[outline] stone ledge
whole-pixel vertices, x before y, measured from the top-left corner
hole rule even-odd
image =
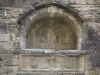
[[[70,55],[86,55],[92,53],[96,53],[94,51],[90,50],[60,50],[46,49],[22,49],[24,50],[20,50],[19,53],[22,54],[60,54],[67,55],[65,54]]]
[[[84,72],[72,72],[74,71],[70,72],[56,72],[50,71],[52,72],[18,72],[17,75],[34,75],[32,74],[37,75],[46,75],[44,74],[48,75],[52,75],[54,74],[58,75],[63,74],[64,75],[68,74],[73,75],[84,75]]]

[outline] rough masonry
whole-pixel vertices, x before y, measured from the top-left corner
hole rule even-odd
[[[100,24],[100,1],[98,0],[0,0],[0,75],[100,75]]]

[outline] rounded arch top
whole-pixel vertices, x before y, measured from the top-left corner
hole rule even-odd
[[[27,37],[27,33],[29,37],[29,33],[31,33],[30,31],[32,26],[34,26],[36,21],[49,18],[54,19],[54,18],[61,19],[65,22],[71,27],[71,32],[72,30],[74,35],[75,33],[75,39],[76,43],[75,45],[77,49],[81,49],[82,35],[82,29],[81,27],[83,26],[81,26],[84,21],[82,18],[76,11],[69,7],[65,5],[60,3],[54,3],[56,2],[52,3],[48,3],[38,4],[32,7],[21,15],[18,19],[19,30],[18,32],[20,36],[22,36],[23,39],[28,41]],[[51,11],[52,8],[54,11]],[[26,44],[26,41],[23,43]],[[58,26],[59,28],[60,30],[60,26]],[[55,23],[57,23],[56,20]],[[61,24],[60,24],[61,26],[63,25]],[[51,19],[50,22],[52,21]],[[60,19],[59,21],[61,21]],[[47,25],[49,25],[48,23]],[[49,31],[49,28],[48,29]]]
[[[81,21],[82,24],[84,21],[82,17],[73,9],[66,5],[61,3],[51,2],[53,3],[46,3],[38,4],[30,8],[20,16],[19,16],[18,20],[18,24],[22,24],[21,23],[32,11],[36,11],[45,7],[48,7],[54,5],[52,6],[56,6],[67,11],[67,12],[72,13],[74,17],[78,19],[80,21]]]

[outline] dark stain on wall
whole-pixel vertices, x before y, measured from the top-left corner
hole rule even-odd
[[[93,28],[91,25],[90,28],[89,26],[87,30],[88,36],[88,38],[91,43],[89,49],[90,50],[94,50],[94,53],[90,54],[90,60],[92,64],[92,67],[96,67],[100,66],[100,36],[98,32],[100,31],[98,31],[99,29],[98,30]]]
[[[1,0],[0,3],[1,6],[21,6],[27,1],[25,0]]]
[[[0,33],[3,32],[7,32],[8,30],[7,25],[5,23],[4,25],[0,25]]]

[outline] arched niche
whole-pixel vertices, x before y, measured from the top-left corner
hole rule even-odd
[[[32,24],[27,35],[27,48],[36,49],[54,49],[58,50],[59,49],[63,50],[72,49],[76,49],[76,38],[73,31],[72,30],[67,22],[61,17],[52,17],[46,16],[48,17],[37,20],[35,23]]]
[[[20,17],[18,23],[22,26],[19,26],[20,31],[20,35],[22,38],[23,39],[21,45],[22,43],[22,48],[35,49],[39,48],[40,49],[65,49],[63,50],[72,49],[70,50],[75,49],[73,50],[77,49],[81,49],[82,33],[82,31],[81,26],[83,21],[80,16],[75,12],[77,11],[72,10],[72,9],[65,6],[61,4],[53,3],[49,3],[51,4],[44,4],[37,6],[36,6],[29,10],[29,13],[28,11],[23,15]]]

